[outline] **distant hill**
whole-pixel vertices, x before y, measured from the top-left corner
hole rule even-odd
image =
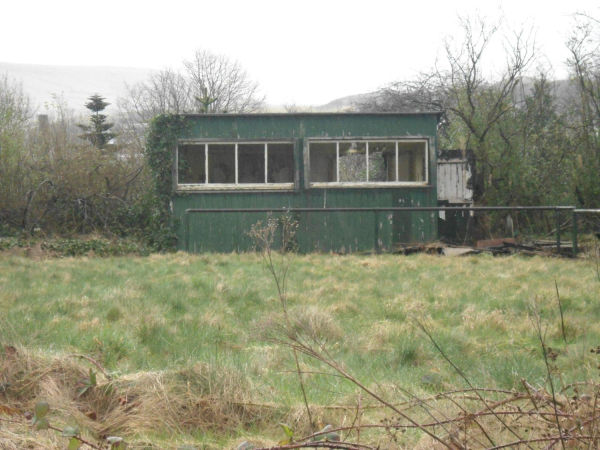
[[[377,92],[352,95],[336,99],[324,105],[310,108],[317,112],[325,112],[346,111],[351,110],[362,103],[377,96]],[[549,83],[550,90],[556,95],[557,103],[559,110],[567,105],[569,100],[577,94],[576,87],[571,80],[550,80]],[[532,94],[534,89],[534,79],[530,77],[523,77],[522,82],[522,87],[515,90],[514,97],[515,101],[522,101],[527,96]]]
[[[126,94],[125,84],[130,85],[147,79],[151,73],[152,69],[115,67],[96,67],[20,64],[0,62],[0,74],[6,73],[10,77],[22,82],[24,90],[33,97],[35,102],[40,105],[40,113],[44,108],[44,103],[52,101],[52,94],[62,95],[70,107],[78,113],[85,112],[84,104],[91,95],[98,93],[105,97],[111,105],[106,109],[109,114],[116,114],[116,99]],[[309,108],[317,112],[329,112],[342,111],[347,109],[371,94],[358,94],[336,99],[324,105]],[[269,105],[267,109],[274,112],[285,112],[283,105]]]
[[[557,103],[560,108],[566,105],[567,103],[572,97],[577,95],[577,91],[576,87],[572,81],[567,79],[568,80],[554,80],[550,81],[550,85],[557,99]],[[523,88],[524,92],[516,91],[516,99],[521,101],[524,97],[523,93],[530,96],[533,91],[534,87],[534,80],[530,77],[523,77]]]
[[[111,104],[107,109],[107,113],[115,113],[117,97],[125,95],[125,84],[132,84],[146,79],[153,70],[148,69],[115,67],[87,67],[17,64],[0,62],[0,74],[6,74],[10,77],[21,81],[25,92],[29,93],[40,106],[40,112],[42,112],[44,103],[52,101],[52,94],[62,95],[67,100],[69,107],[78,112],[86,111],[84,105],[88,97],[96,93],[101,94]]]
[[[364,94],[359,94],[351,95],[343,97],[333,100],[326,104],[311,108],[317,112],[335,112],[347,110],[352,109],[354,105],[358,104],[368,99],[374,95],[374,93],[368,93]]]
[[[138,68],[108,67],[60,66],[44,65],[19,64],[0,62],[0,75],[5,73],[11,77],[22,82],[24,90],[33,97],[35,102],[40,105],[39,113],[44,111],[44,102],[51,102],[53,94],[62,95],[70,107],[77,113],[82,113],[86,112],[84,105],[89,97],[98,92],[111,104],[107,109],[108,114],[116,114],[116,102],[118,97],[126,94],[126,84],[131,85],[147,79],[152,72],[151,69]],[[335,112],[346,111],[375,95],[375,93],[364,93],[341,97],[319,106],[304,107],[299,105],[300,110],[308,110],[316,112]],[[567,80],[557,80],[552,82],[560,104],[564,102],[575,93],[572,84]],[[524,77],[524,93],[530,93],[534,84],[530,78]],[[274,112],[285,112],[283,105],[268,105],[267,110]],[[516,98],[522,98],[523,92],[516,92]]]

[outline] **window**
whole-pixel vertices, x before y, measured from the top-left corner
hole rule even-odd
[[[178,183],[193,184],[202,184],[206,183],[206,159],[203,146],[193,145],[181,145],[178,149]]]
[[[294,177],[294,147],[292,142],[258,142],[234,143],[220,142],[218,143],[184,143],[179,145],[177,151],[177,182],[179,190],[255,189],[293,189]]]
[[[309,141],[309,175],[311,186],[334,185],[362,184],[367,183],[374,186],[386,184],[425,184],[428,180],[427,172],[428,168],[427,159],[428,141],[424,139],[383,140],[349,140]]]
[[[363,142],[343,142],[337,143],[338,149],[338,182],[367,182],[367,157],[366,144]]]
[[[208,164],[204,167],[208,167],[207,174],[208,184],[231,184],[236,182],[236,168],[235,145],[227,144],[211,144],[206,146],[207,148],[207,160]]]

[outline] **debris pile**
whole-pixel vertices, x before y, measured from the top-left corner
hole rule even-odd
[[[457,245],[449,243],[438,242],[427,244],[418,244],[402,245],[397,249],[396,253],[407,255],[418,253],[436,254],[447,256],[459,256],[485,253],[489,253],[493,255],[506,255],[518,253],[522,255],[531,256],[560,257],[573,257],[572,241],[564,241],[548,240],[544,239],[521,242],[514,238],[497,238],[499,239],[481,240],[477,241],[475,246]]]

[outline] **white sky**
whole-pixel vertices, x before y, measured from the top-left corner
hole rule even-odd
[[[321,0],[286,1],[251,0],[237,1],[201,0],[191,1],[107,0],[101,1],[33,0],[4,0],[0,10],[0,61],[14,63],[89,66],[108,66],[152,68],[179,67],[183,59],[191,57],[195,49],[202,48],[239,60],[254,80],[258,81],[270,104],[295,103],[302,105],[320,105],[339,97],[371,91],[391,81],[406,77],[432,66],[436,56],[440,52],[444,36],[461,36],[456,14],[472,14],[477,11],[493,19],[503,11],[507,24],[518,27],[523,24],[537,29],[537,40],[559,79],[567,74],[564,65],[567,55],[564,42],[572,23],[571,14],[584,11],[600,17],[600,9],[597,0],[542,1],[514,0],[499,2],[480,0],[403,2],[396,0],[385,1]]]

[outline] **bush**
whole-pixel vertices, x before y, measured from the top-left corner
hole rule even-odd
[[[25,250],[31,250],[38,247],[42,255],[50,257],[64,257],[95,256],[104,257],[134,255],[145,256],[150,253],[150,249],[142,242],[130,239],[114,239],[110,240],[105,238],[87,239],[50,239],[44,240],[20,238],[0,238],[0,251],[11,250],[9,249],[18,248]]]

